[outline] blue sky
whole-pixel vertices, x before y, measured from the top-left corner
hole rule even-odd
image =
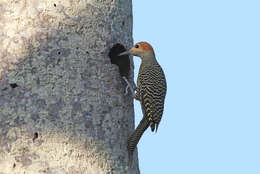
[[[168,87],[164,114],[157,133],[152,133],[148,128],[138,145],[140,169],[143,174],[156,174],[160,173],[173,174],[260,174],[260,168],[260,1],[244,0],[216,0],[208,1],[204,0],[165,1],[133,0],[134,32],[134,42],[147,41],[153,45],[156,53],[157,59],[165,71]],[[139,102],[135,101],[136,125],[141,120],[142,116]],[[136,78],[140,63],[140,59],[135,57],[135,78]]]

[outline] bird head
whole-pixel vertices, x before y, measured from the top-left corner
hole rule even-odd
[[[130,55],[140,57],[142,60],[150,58],[154,58],[155,54],[154,56],[154,51],[152,47],[149,43],[145,42],[139,42],[135,44],[130,50],[120,53],[118,56],[126,55]]]

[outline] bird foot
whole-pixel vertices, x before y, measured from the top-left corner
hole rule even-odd
[[[127,85],[125,89],[125,95],[129,94],[128,93],[128,88],[132,94],[133,95],[136,93],[134,92],[137,88],[135,84],[135,82],[133,87],[124,75],[123,78]]]

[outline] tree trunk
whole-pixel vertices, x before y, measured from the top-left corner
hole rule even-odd
[[[132,169],[127,166],[127,154],[126,145],[127,139],[134,128],[134,114],[132,97],[124,95],[125,84],[120,75],[117,65],[112,64],[108,55],[110,50],[115,44],[120,43],[128,49],[132,43],[132,8],[131,0],[79,0],[75,1],[39,0],[0,0],[0,132],[0,174],[36,174],[40,173],[55,174],[109,174],[121,174],[126,173],[139,174],[137,154],[135,154],[134,163]],[[130,78],[133,79],[133,66],[131,60]]]

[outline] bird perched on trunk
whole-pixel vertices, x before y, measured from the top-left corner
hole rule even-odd
[[[167,88],[165,76],[163,71],[161,67],[158,63],[156,59],[154,51],[152,47],[149,43],[145,42],[139,42],[134,45],[130,50],[119,54],[118,56],[127,55],[131,55],[135,56],[140,57],[142,61],[140,67],[138,76],[136,93],[134,93],[135,90],[126,79],[124,79],[128,84],[127,88],[130,88],[134,98],[140,101],[143,113],[143,117],[141,121],[134,132],[128,140],[127,148],[128,150],[129,165],[131,165],[134,151],[142,135],[146,129],[150,126],[152,131],[157,131],[162,115],[163,115],[164,103]]]

